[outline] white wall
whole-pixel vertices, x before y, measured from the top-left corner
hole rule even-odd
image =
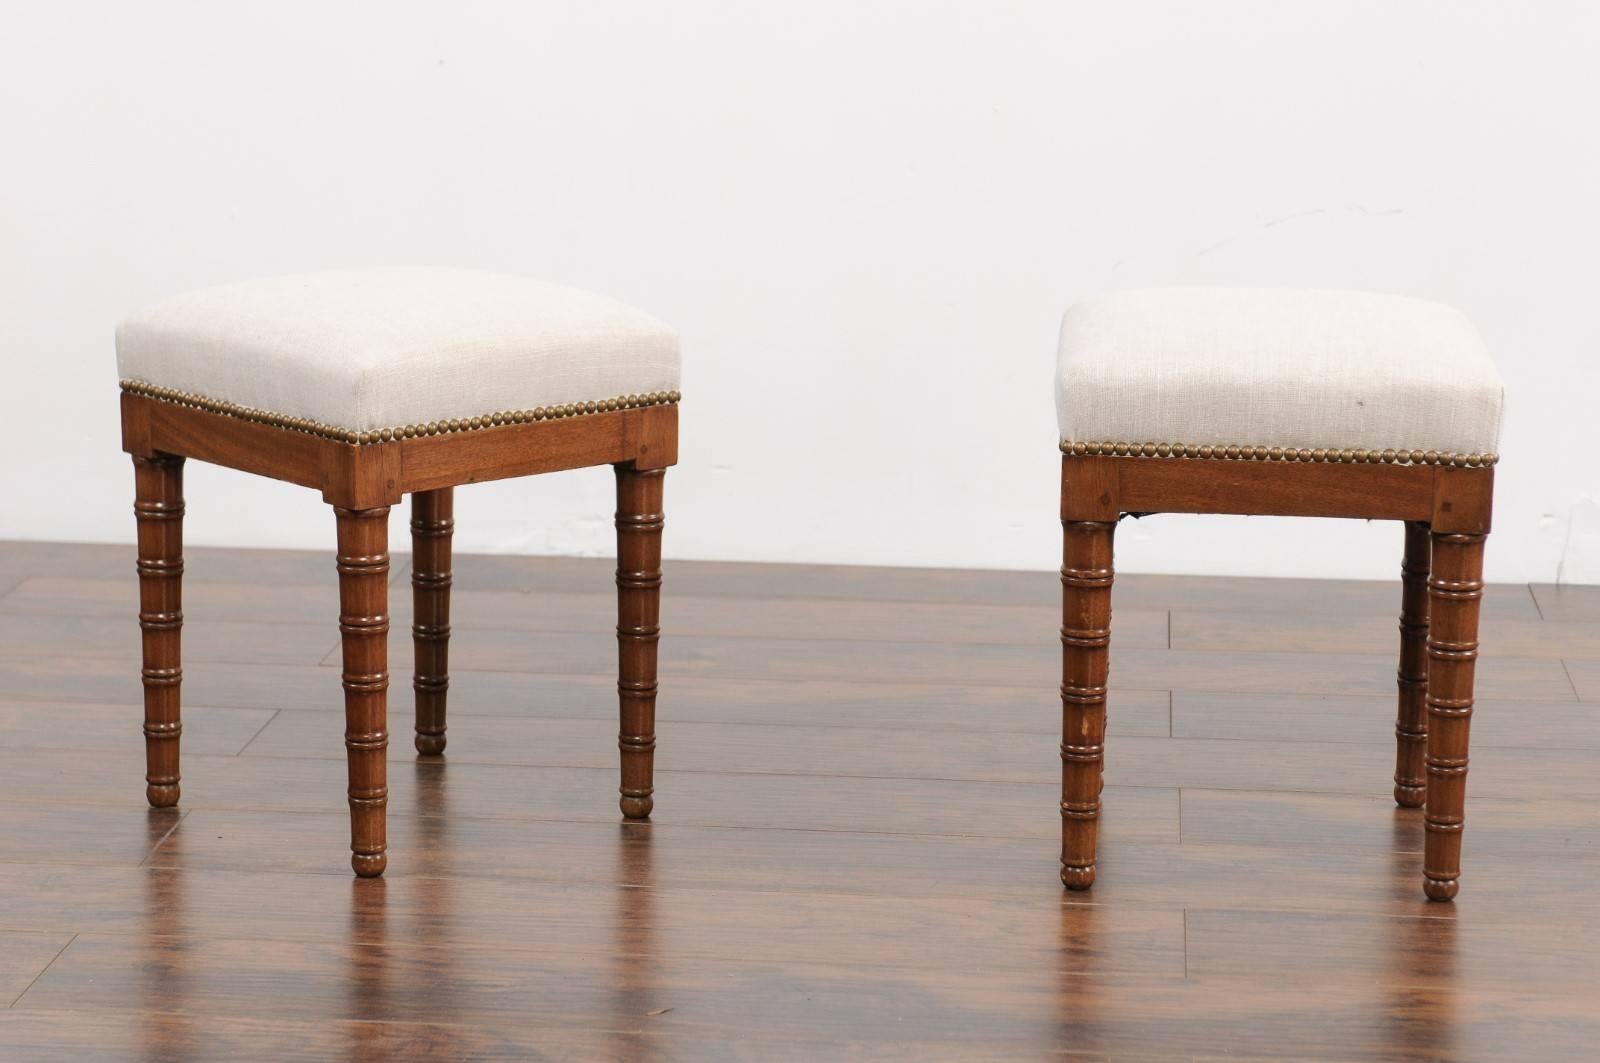
[[[111,326],[126,310],[186,287],[286,271],[404,261],[506,270],[598,289],[642,306],[680,327],[687,351],[681,468],[668,478],[669,553],[681,557],[1045,568],[1059,563],[1051,376],[1056,321],[1067,302],[1106,288],[1158,284],[1330,285],[1400,291],[1458,303],[1479,321],[1507,377],[1510,399],[1489,575],[1497,579],[1600,581],[1600,484],[1594,472],[1600,174],[1600,8],[1581,2],[1006,2],[608,3],[143,3],[9,5],[0,45],[0,396],[9,454],[0,477],[0,537],[127,540],[132,534],[130,466],[119,452]],[[1353,524],[1165,517],[1124,526],[1118,557],[1122,569],[1392,577],[1400,561],[1397,529]],[[594,470],[459,491],[459,550],[608,552],[610,473]],[[332,519],[313,492],[192,466],[188,486],[191,542],[331,547]]]

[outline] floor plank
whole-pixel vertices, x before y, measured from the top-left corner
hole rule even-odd
[[[1058,575],[1051,571],[975,570],[666,560],[667,585],[674,595],[725,597],[1057,607],[1060,593]],[[1294,612],[1314,592],[1322,612],[1388,616],[1398,609],[1398,586],[1388,581],[1183,576],[1119,573],[1114,594],[1118,610],[1165,609]],[[603,593],[612,586],[615,564],[612,558],[534,557],[461,553],[453,559],[457,591]],[[270,586],[288,583],[315,586],[331,582],[331,533],[328,551],[247,550],[186,546],[186,582],[239,583],[241,571],[250,573],[249,583]],[[134,554],[132,546],[0,541],[0,577],[13,572],[24,578],[49,576],[132,581]],[[1527,585],[1491,584],[1485,591],[1485,616],[1539,620],[1541,614]],[[408,558],[395,555],[391,582],[401,587],[408,578]]]
[[[1329,615],[1321,612],[1294,614],[1174,611],[1171,620],[1171,644],[1173,649],[1214,651],[1376,653],[1398,653],[1399,640],[1395,617]],[[1600,659],[1600,622],[1580,623],[1487,617],[1480,627],[1481,654],[1487,656]]]
[[[667,824],[920,834],[1023,836],[1054,842],[1059,786],[1052,781],[1026,783],[720,772],[657,772],[655,822]],[[537,771],[509,765],[399,763],[388,769],[391,815],[462,816],[496,819],[559,819],[614,823],[618,818],[615,768],[540,767]],[[293,812],[343,812],[346,780],[343,758],[303,758],[189,756],[184,762],[182,807]],[[125,807],[143,800],[143,761],[136,749],[122,756],[60,753],[48,757],[0,750],[0,799],[22,803]],[[1177,837],[1177,790],[1137,785],[1106,791],[1123,795],[1119,821],[1137,823],[1148,838]],[[321,854],[334,869],[342,866],[344,853]],[[1047,764],[1054,755],[1053,743],[1040,750]]]
[[[1052,606],[1059,605],[1060,584],[1055,572],[762,564],[668,560],[663,572],[674,594],[734,597],[787,598]],[[1388,616],[1398,611],[1398,581],[1371,581],[1185,576],[1119,573],[1113,594],[1116,609],[1224,609],[1236,611],[1294,612],[1314,592],[1320,611]],[[505,555],[461,555],[455,562],[456,588],[466,590],[585,592],[607,585],[615,565],[610,559],[534,558]],[[1526,584],[1492,584],[1485,590],[1484,615],[1509,618],[1540,619],[1539,611]],[[1396,570],[1401,545],[1396,541]]]
[[[1556,623],[1600,623],[1600,586],[1587,585],[1534,583],[1529,587],[1543,619]]]
[[[684,676],[664,684],[657,699],[660,720],[707,723],[786,724],[797,722],[838,728],[1000,730],[1053,734],[1059,729],[1059,705],[1054,688],[1011,687],[721,678]],[[449,699],[451,717],[512,716],[614,720],[618,711],[615,676],[454,671],[453,673]],[[206,713],[219,706],[270,714],[283,708],[343,713],[337,670],[315,666],[269,666],[198,662],[185,667],[183,699]],[[114,661],[57,657],[0,662],[0,700],[18,706],[60,694],[97,713],[110,709],[112,726],[122,730],[141,715],[138,670]],[[1110,699],[1118,733],[1166,733],[1170,724],[1170,695],[1164,690],[1117,690]],[[404,669],[392,669],[390,710],[397,734],[411,712]]]
[[[283,943],[264,951],[257,942],[209,941],[205,950],[182,950],[181,942],[80,938],[24,999],[24,1008],[76,1005],[133,1012],[159,984],[173,995],[166,1005],[177,1013],[267,1018],[291,1007],[297,1020],[330,1021],[346,1013],[391,1023],[442,1010],[491,1030],[513,1018],[528,1028],[607,1029],[713,1042],[721,1029],[759,1027],[767,1037],[815,1038],[815,1013],[836,1015],[836,1031],[860,1041],[902,1038],[906,1029],[951,1046],[988,1042],[998,1030],[1012,1034],[1011,1048],[1040,1051],[1065,1042],[1089,1051],[1125,1046],[1134,1051],[1175,1043],[1237,1057],[1310,1051],[1317,1058],[1399,1058],[1413,1050],[1435,1058],[1493,1058],[1482,1051],[1503,1047],[1503,1035],[1482,1042],[1465,1037],[1506,1007],[1482,1007],[1493,995],[1472,984],[1449,988],[1427,983],[1386,1003],[1377,991],[1394,984],[1362,985],[1350,979],[1317,990],[1328,1001],[1311,1024],[1294,1018],[1307,1001],[1264,973],[1128,982],[1110,973],[1081,974],[1078,954],[1065,948],[1058,963],[991,974],[783,965],[752,958],[714,965],[674,954],[669,946],[640,933],[621,957],[537,957],[515,952],[388,943],[363,946]],[[1542,1018],[1577,1017],[1580,1032],[1594,1029],[1573,993],[1536,994],[1510,987],[1501,998]],[[1214,922],[1197,913],[1201,942],[1208,946],[1247,916]],[[1440,921],[1410,921],[1417,943],[1439,947]],[[1564,1055],[1580,1043],[1565,1029],[1533,1042]],[[157,977],[180,959],[196,976],[173,987]],[[1108,928],[1086,932],[1100,949],[1114,940]],[[1540,1027],[1525,1020],[1517,1030],[1536,1034]],[[1392,927],[1386,948],[1399,949]]]
[[[665,614],[673,635],[761,636],[766,638],[969,643],[1048,642],[1060,624],[1058,606],[917,603],[915,609],[898,602],[708,597],[673,594]],[[591,593],[452,591],[452,627],[458,633],[471,631],[582,632],[611,636],[615,631],[617,603],[615,589],[605,586]],[[330,626],[338,614],[337,586],[328,580],[325,586],[202,584],[185,592],[185,612],[189,623],[240,622]],[[39,577],[25,580],[0,600],[0,614],[90,617],[132,622],[137,606],[137,584],[130,578],[112,581],[64,577]],[[1118,609],[1118,641],[1130,645],[1158,647],[1167,645],[1167,614],[1162,610]],[[413,608],[409,588],[398,588],[391,596],[390,608],[395,634],[407,637]]]
[[[266,1058],[269,1049],[274,1063],[325,1063],[332,1060],[372,1063],[392,1060],[485,1063],[492,1061],[563,1061],[606,1058],[665,1060],[676,1058],[725,1058],[712,1054],[692,1056],[682,1052],[716,1051],[716,1043],[693,1039],[666,1042],[646,1031],[597,1030],[585,1031],[526,1027],[515,1023],[466,1025],[443,1022],[299,1021],[196,1014],[145,1007],[133,1011],[18,1009],[0,1012],[0,1041],[28,1063],[123,1063],[130,1060],[229,1061]]]
[[[691,773],[719,772],[1052,783],[1059,771],[1052,744],[1037,734],[937,732],[907,733],[775,725],[747,726],[659,723],[657,761],[660,770]],[[1158,737],[1113,733],[1107,743],[1106,780],[1116,785],[1297,790],[1332,792],[1386,792],[1393,772],[1393,742],[1319,744],[1290,741]],[[614,725],[606,721],[526,720],[456,723],[448,756],[454,765],[489,764],[603,769],[615,762]],[[1587,750],[1555,744],[1552,748],[1482,746],[1473,753],[1472,792],[1499,795],[1517,791],[1600,795],[1600,779],[1575,781],[1565,776],[1592,760]],[[344,750],[326,713],[280,712],[245,751],[245,759],[263,757],[344,759]],[[412,761],[416,755],[403,740],[390,745],[391,760]],[[881,750],[892,743],[911,759],[885,759]],[[1527,783],[1516,776],[1524,771],[1541,777]]]
[[[1053,839],[996,835],[909,835],[901,833],[623,823],[617,825],[529,819],[475,819],[452,810],[451,816],[391,816],[390,837],[403,859],[392,863],[386,878],[502,876],[572,882],[617,882],[631,885],[780,892],[851,893],[890,897],[977,897],[1036,901],[1056,895]],[[346,842],[347,817],[341,813],[294,813],[200,810],[192,812],[149,856],[150,865],[188,869],[329,873],[327,854]],[[1178,844],[1177,799],[1173,791],[1108,790],[1118,801],[1103,823],[1103,843],[1113,855],[1124,845]]]
[[[9,1006],[19,998],[58,956],[73,938],[71,934],[0,930],[0,998]]]
[[[20,1009],[0,1012],[0,1039],[32,1063],[98,1063],[131,1059],[232,1060],[254,1057],[265,1044],[280,1063],[411,1060],[421,1063],[614,1059],[665,1061],[961,1060],[976,1061],[1049,1058],[1074,1060],[1269,1059],[1497,1061],[1525,1057],[1533,1045],[1542,1060],[1589,1060],[1600,1029],[1582,1000],[1527,993],[1469,993],[1448,989],[1336,986],[1319,988],[1317,1013],[1308,1015],[1304,988],[1214,977],[1176,983],[1147,981],[1130,988],[1084,978],[1060,982],[1052,1017],[1007,1021],[1007,1039],[928,1041],[898,1030],[892,1040],[828,1039],[813,1031],[769,1036],[755,1027],[662,1030],[647,1008],[643,1022],[630,1017],[635,1008],[617,1005],[619,1021],[586,1027],[477,1019],[470,1024],[270,1019],[151,1010],[107,1011]],[[814,997],[796,992],[792,999],[820,1015]]]
[[[46,749],[106,752],[136,750],[142,743],[142,707],[135,703],[123,706],[0,700],[0,749]],[[274,716],[273,710],[249,709],[226,709],[185,705],[182,710],[183,722],[182,749],[195,754],[238,754]]]
[[[1421,853],[1425,842],[1421,818],[1413,810],[1397,809],[1390,795],[1375,793],[1367,795],[1190,789],[1181,791],[1182,838],[1187,845],[1232,845],[1374,853],[1378,852]],[[1466,844],[1473,855],[1488,853],[1564,861],[1600,858],[1600,814],[1593,801],[1552,796],[1535,800],[1475,796],[1469,792],[1466,813]]]
[[[0,657],[36,658],[69,651],[78,659],[105,658],[123,662],[137,677],[140,657],[140,632],[136,621],[91,617],[0,614]],[[259,624],[225,621],[186,624],[181,638],[185,661],[299,664],[319,660],[336,648],[338,641],[337,624],[326,630],[312,625]]]
[[[1060,648],[1048,638],[1034,644],[943,644],[931,655],[926,644],[837,640],[785,640],[686,636],[662,639],[661,675],[737,678],[784,678],[838,681],[1013,686],[1052,690],[1059,684]],[[1348,694],[1388,693],[1394,687],[1392,656],[1325,653],[1190,652],[1114,645],[1111,683],[1118,689],[1255,691]],[[614,668],[614,645],[592,636],[548,632],[533,638],[514,632],[469,631],[451,641],[451,668],[463,671],[514,671],[601,674]],[[1546,700],[1575,700],[1572,683],[1560,660],[1485,655],[1477,669],[1479,696]],[[409,641],[391,641],[391,669],[409,670],[412,659]],[[336,666],[338,653],[331,650],[322,663]]]
[[[663,698],[672,696],[673,685],[687,680],[876,686],[999,687],[1026,689],[1040,702],[1052,701],[1059,682],[1059,649],[1012,646],[941,646],[936,654],[901,643],[845,644],[855,649],[832,658],[833,642],[667,638],[662,643]],[[1321,654],[1217,654],[1162,650],[1114,649],[1111,684],[1114,691],[1202,691],[1368,695],[1389,696],[1393,690],[1394,661],[1384,656]],[[336,665],[330,660],[319,672],[294,665],[272,666],[186,659],[183,696],[195,704],[233,708],[336,707],[339,703]],[[500,678],[462,666],[452,645],[452,700],[475,697],[474,684],[490,684],[496,691],[536,691],[557,679],[516,678],[530,675],[569,678],[578,676],[611,677],[614,644],[591,636],[552,634],[517,643],[507,635],[481,641],[473,652],[524,669]],[[137,695],[137,662],[107,658],[0,657],[0,698],[120,704]],[[1479,696],[1486,699],[1575,701],[1573,681],[1562,661],[1488,657],[1479,663]],[[391,639],[391,675],[403,676],[410,670],[409,640]]]
[[[1396,697],[1353,697],[1329,695],[1237,694],[1179,691],[1172,698],[1172,733],[1174,737],[1303,742],[1351,742],[1393,746]],[[1600,707],[1577,702],[1517,701],[1490,698],[1477,701],[1472,718],[1472,738],[1477,747],[1511,748],[1600,749]]]
[[[930,896],[1038,897],[1055,867],[1035,837],[938,835],[626,824],[605,831],[585,822],[472,818],[452,811],[452,816],[393,816],[389,832],[398,852],[407,854],[388,874],[401,876],[498,875],[577,881],[610,881],[705,888]],[[1373,858],[1385,854],[1421,854],[1424,834],[1420,816],[1375,796],[1189,790],[1182,791],[1182,845],[1262,850],[1262,874],[1293,867],[1294,851],[1313,850]],[[148,858],[152,865],[219,870],[328,871],[327,852],[342,843],[347,825],[341,813],[299,814],[200,810],[191,812]],[[1600,872],[1600,828],[1591,803],[1486,799],[1469,801],[1468,834],[1474,857],[1578,861]],[[1178,845],[1180,828],[1163,791],[1109,789],[1101,845],[1106,862],[1117,863],[1122,853],[1151,845]],[[1410,860],[1391,865],[1404,880]]]
[[[158,986],[167,987],[169,1009],[188,1013],[330,1021],[345,1016],[390,1023],[442,1012],[465,1024],[517,1022],[528,1028],[618,1029],[704,1037],[720,1031],[760,1029],[766,1038],[805,1040],[817,1036],[816,1015],[827,1014],[834,1037],[873,1041],[905,1037],[960,1043],[989,1041],[999,1031],[1032,1036],[1037,1048],[1055,1040],[1049,1002],[1073,976],[1051,963],[979,973],[906,967],[858,968],[785,962],[760,955],[715,961],[684,955],[646,931],[619,928],[605,936],[605,947],[586,953],[540,953],[456,946],[447,949],[397,941],[372,944],[283,942],[266,949],[257,941],[208,940],[204,949],[183,949],[183,943],[80,936],[22,1000],[20,1007],[82,1007],[131,1012]],[[1114,927],[1094,926],[1077,935],[1064,926],[1046,941],[1067,955],[1104,956],[1124,941]],[[159,976],[179,964],[193,975],[176,984]]]
[[[503,981],[521,982],[522,969],[569,967],[579,972],[590,959],[609,964],[650,948],[672,957],[734,962],[758,955],[764,963],[939,971],[966,957],[987,972],[1030,972],[1049,966],[1063,949],[1104,973],[1182,977],[1184,958],[1182,911],[1153,907],[1121,912],[1070,903],[1046,882],[1032,903],[976,898],[696,889],[502,877],[399,878],[374,884],[354,883],[344,876],[149,868],[77,867],[71,891],[51,888],[62,881],[60,869],[15,864],[0,869],[8,883],[32,883],[41,893],[19,901],[7,919],[17,929],[48,930],[67,923],[77,928],[83,950],[64,954],[47,979],[37,981],[21,1003],[48,1008],[92,990],[76,976],[86,954],[105,949],[115,967],[162,962],[139,951],[204,938],[207,952],[230,940],[267,955],[286,943],[428,946],[483,950],[486,968],[503,956]],[[298,1014],[281,998],[254,1014]],[[310,980],[338,973],[314,964],[303,969]],[[350,1018],[402,1018],[380,1014],[353,1014]],[[296,899],[291,907],[275,902],[288,893]],[[245,967],[243,980],[262,975]]]
[[[297,585],[314,586],[334,580],[331,536],[328,550],[273,550],[185,545],[184,585],[239,582],[241,573],[248,573],[249,582],[265,586]],[[137,595],[136,551],[131,543],[91,544],[38,541],[0,540],[0,577],[14,572],[26,579],[42,577],[68,577],[120,582]],[[128,531],[131,539],[134,521],[130,507]],[[132,498],[132,478],[130,470],[128,497]]]
[[[1051,756],[1055,745],[1036,731],[901,731],[772,724],[683,723],[659,721],[656,767],[671,771],[722,771],[870,777],[895,776],[903,771],[881,754],[890,744],[918,764],[918,777],[948,779],[1048,780],[1058,769]],[[457,718],[446,753],[453,764],[517,764],[609,768],[616,759],[614,720],[591,719]],[[335,733],[327,713],[282,711],[250,743],[245,755],[299,758],[344,757],[342,743],[329,741]],[[1119,715],[1111,733],[1127,737],[1167,735],[1166,712],[1144,718],[1130,713],[1126,722]],[[415,760],[415,750],[403,735],[389,746],[390,760]]]
[[[1114,908],[1133,907],[1346,911],[1373,915],[1468,919],[1486,924],[1560,926],[1569,922],[1600,920],[1600,898],[1586,887],[1598,870],[1592,858],[1566,856],[1541,862],[1535,875],[1526,854],[1473,851],[1469,821],[1460,893],[1450,910],[1424,899],[1420,890],[1421,856],[1413,852],[1349,850],[1306,846],[1265,848],[1189,841],[1173,848],[1134,844],[1100,855],[1092,903]]]
[[[85,807],[69,805],[35,805],[6,803],[0,806],[0,861],[11,863],[49,862],[53,863],[135,867],[147,861],[161,841],[174,831],[188,810],[140,807],[141,802],[129,801],[118,807]],[[0,907],[0,925],[4,925],[5,911]]]
[[[1059,603],[1059,574],[1049,571],[972,570],[698,561],[666,559],[662,573],[677,595],[769,599],[815,599],[968,605],[1016,605],[1048,607]],[[616,562],[610,558],[534,558],[510,555],[462,554],[454,559],[455,588],[467,591],[586,593],[612,586]]]
[[[1507,926],[1452,918],[1390,918],[1363,913],[1290,911],[1213,910],[1194,908],[1185,912],[1188,970],[1194,976],[1266,977],[1312,988],[1345,981],[1400,990],[1416,987],[1449,988],[1465,993],[1528,992],[1593,1000],[1600,997],[1600,928],[1584,925],[1560,927]]]
[[[1570,679],[1578,696],[1584,701],[1600,701],[1600,662],[1589,660],[1569,660],[1564,662]]]

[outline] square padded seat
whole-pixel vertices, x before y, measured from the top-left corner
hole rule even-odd
[[[148,802],[166,808],[180,801],[184,467],[191,459],[313,488],[332,509],[340,606],[339,627],[343,684],[352,868],[360,877],[380,876],[386,867],[390,508],[410,496],[414,741],[419,757],[439,756],[446,747],[455,486],[609,464],[616,480],[619,809],[628,820],[651,815],[665,473],[677,460],[680,347],[673,330],[640,311],[591,293],[509,276],[458,270],[392,268],[309,274],[221,286],[177,296],[123,322],[117,330],[122,444],[134,463]]]
[[[116,334],[119,375],[131,391],[173,391],[287,422],[310,424],[322,433],[358,437],[518,411],[557,410],[645,398],[661,402],[677,395],[680,365],[678,338],[670,328],[639,310],[589,292],[512,276],[466,270],[383,268],[287,276],[208,288],[173,297],[123,321]]]
[[[1458,891],[1485,542],[1490,528],[1504,387],[1475,329],[1454,309],[1414,299],[1340,291],[1174,289],[1123,292],[1072,307],[1062,321],[1055,386],[1062,456],[1060,490],[1063,536],[1061,881],[1068,889],[1089,889],[1096,879],[1112,622],[1115,529],[1123,517],[1171,513],[1330,517],[1404,522],[1393,798],[1404,809],[1423,808],[1423,892],[1432,900],[1449,901]]]
[[[1062,446],[1236,447],[1435,454],[1465,459],[1495,454],[1501,423],[1503,384],[1476,329],[1459,311],[1445,305],[1404,297],[1346,290],[1200,289],[1129,290],[1078,304],[1065,313],[1060,334],[1056,395]]]

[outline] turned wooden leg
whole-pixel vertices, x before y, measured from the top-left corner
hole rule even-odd
[[[1070,889],[1087,889],[1095,880],[1097,831],[1102,783],[1113,573],[1114,522],[1063,521],[1064,533],[1062,650],[1063,660],[1062,704],[1063,708],[1062,775],[1062,882]]]
[[[653,808],[653,767],[659,626],[661,536],[664,525],[662,506],[664,469],[640,470],[628,463],[615,466],[617,485],[616,525],[618,544],[618,611],[620,731],[619,742],[621,764],[620,807],[626,819],[645,819]]]
[[[135,457],[137,540],[144,703],[144,729],[147,764],[147,799],[154,808],[176,806],[180,795],[180,733],[181,644],[182,527],[184,508],[182,485],[183,458],[173,456]]]
[[[337,568],[339,573],[343,667],[351,829],[352,866],[359,877],[380,876],[386,865],[386,753],[388,738],[386,722],[387,646],[388,507],[354,510],[335,507],[338,533]]]
[[[1399,624],[1400,636],[1400,655],[1397,673],[1398,707],[1396,730],[1397,749],[1393,797],[1401,807],[1418,808],[1423,807],[1426,789],[1424,759],[1428,728],[1426,698],[1428,687],[1429,665],[1427,642],[1429,627],[1428,579],[1430,570],[1431,534],[1428,525],[1418,522],[1406,522],[1405,527],[1405,549],[1402,567],[1402,607]]]
[[[446,745],[446,704],[448,685],[448,648],[450,632],[451,545],[453,530],[453,488],[445,488],[413,494],[411,528],[413,543],[412,581],[414,612],[413,634],[415,654],[414,684],[416,720],[415,747],[421,755],[442,755]]]
[[[1455,897],[1458,892],[1470,726],[1481,599],[1484,534],[1436,533],[1432,535],[1432,572],[1428,580],[1431,614],[1427,645],[1429,676],[1426,700],[1428,716],[1426,767],[1424,890],[1429,899],[1443,901]]]

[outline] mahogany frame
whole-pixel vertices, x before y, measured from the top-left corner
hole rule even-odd
[[[1087,889],[1094,881],[1105,741],[1105,712],[1111,626],[1114,528],[1121,517],[1161,512],[1324,517],[1405,521],[1407,528],[1402,593],[1395,799],[1402,807],[1425,807],[1424,893],[1432,900],[1451,900],[1459,889],[1460,857],[1484,549],[1492,514],[1493,468],[1443,465],[1066,454],[1063,458],[1061,486],[1063,616],[1062,864],[1061,879],[1069,889]]]
[[[422,756],[444,752],[453,487],[457,485],[609,464],[617,475],[621,809],[628,819],[646,819],[652,807],[663,478],[677,459],[678,413],[675,402],[359,444],[126,392],[121,397],[122,447],[135,461],[148,801],[159,808],[179,801],[183,464],[189,458],[317,489],[336,513],[353,868],[362,877],[380,876],[387,865],[386,810],[388,575],[387,514],[407,494],[413,496],[417,749]]]

